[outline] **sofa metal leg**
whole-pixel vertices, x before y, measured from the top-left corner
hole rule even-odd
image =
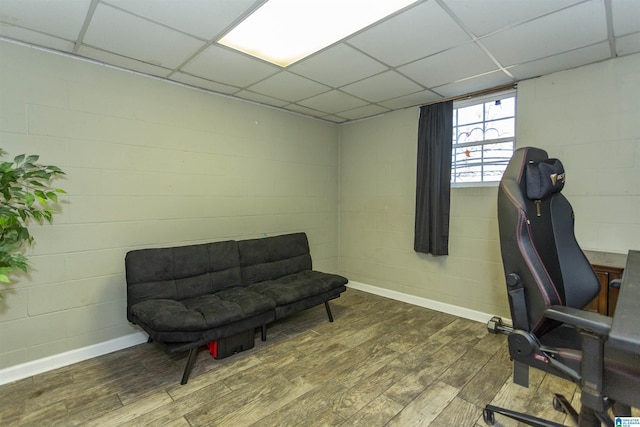
[[[266,341],[267,337],[267,330],[266,325],[262,325],[261,328],[261,341]]]
[[[148,343],[152,343],[153,341],[154,340],[150,337],[152,336],[149,336],[147,342]]]
[[[324,302],[325,306],[330,323],[334,321],[330,307],[329,302],[327,301]]]
[[[181,382],[181,386],[187,383],[189,378],[190,373],[196,358],[198,349],[199,348],[195,347],[191,349],[190,349],[187,361]]]

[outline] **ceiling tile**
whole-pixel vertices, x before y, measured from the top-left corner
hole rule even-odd
[[[495,71],[490,73],[472,78],[441,86],[433,90],[445,97],[451,97],[463,95],[477,91],[499,86],[513,82],[515,81],[502,71]]]
[[[242,90],[233,95],[244,99],[263,104],[275,106],[279,107],[283,107],[289,104],[289,102],[277,99],[263,95],[259,94],[246,90]]]
[[[321,118],[328,116],[326,113],[302,106],[298,104],[289,104],[284,108],[290,111],[298,113],[305,115],[310,116]]]
[[[535,77],[569,68],[576,67],[585,63],[599,61],[610,57],[610,48],[607,41],[602,43],[548,57],[512,67],[507,70],[517,79],[520,80]]]
[[[526,21],[580,2],[581,0],[541,0],[529,1],[495,0],[470,1],[466,0],[442,0],[445,5],[463,22],[465,26],[477,36],[483,36],[495,31]]]
[[[252,91],[276,98],[293,102],[316,95],[330,89],[328,87],[286,71],[283,71],[260,82],[248,88]]]
[[[91,58],[104,63],[131,70],[162,77],[168,76],[171,72],[171,70],[125,57],[100,50],[83,45],[79,49],[78,54],[84,57]]]
[[[482,43],[489,49],[503,66],[508,66],[526,62],[597,43],[607,39],[607,31],[604,6],[602,2],[587,2],[517,26],[482,39]]]
[[[384,113],[390,110],[377,105],[368,105],[365,106],[342,112],[338,115],[350,120],[355,120],[372,116]]]
[[[640,0],[420,0],[397,13],[285,69],[217,44],[217,39],[252,13],[264,0],[39,0],[0,0],[0,38],[78,55],[113,66],[167,79],[171,81],[337,123],[370,116],[392,109],[406,108],[503,84],[624,55],[640,52]],[[611,5],[612,28],[608,28],[605,6]],[[607,30],[612,31],[614,39],[611,47]],[[86,23],[86,35],[78,40]]]
[[[234,51],[214,45],[211,45],[182,68],[182,70],[209,80],[216,81],[225,84],[240,87],[246,87],[252,84],[278,72],[278,68],[264,62]]]
[[[84,23],[91,0],[58,0],[54,1],[40,0],[21,1],[17,0],[0,0],[0,20],[9,24],[17,26],[73,41],[77,39]]]
[[[222,84],[223,83],[214,82],[184,73],[178,72],[170,76],[170,79],[178,82],[197,87],[209,90],[216,92],[227,94],[232,94],[238,91],[238,88]]]
[[[299,102],[301,105],[331,114],[365,105],[367,102],[335,89]]]
[[[241,16],[249,8],[257,2],[253,0],[191,0],[187,1],[165,0],[107,0],[106,2],[123,9],[137,14],[200,38],[210,40],[215,37],[220,37],[225,30]]]
[[[322,119],[325,120],[331,121],[337,123],[342,123],[347,121],[347,119],[336,116],[330,115],[328,116],[322,116]]]
[[[612,2],[612,16],[614,32],[614,36],[620,36],[637,32],[640,32],[640,3],[636,0],[618,0]]]
[[[616,54],[620,56],[640,52],[640,33],[635,33],[627,36],[616,38]]]
[[[425,89],[394,71],[388,71],[380,74],[343,87],[342,90],[355,96],[373,102],[379,102],[416,92]]]
[[[347,42],[384,63],[393,66],[398,66],[469,41],[469,37],[435,1],[429,1],[420,4],[347,40]]]
[[[398,109],[416,106],[426,103],[432,102],[437,100],[442,99],[442,97],[428,90],[423,91],[400,97],[381,102],[379,104],[390,109]]]
[[[466,78],[486,73],[498,69],[494,63],[485,53],[485,52],[474,43],[468,43],[398,68],[398,71],[419,83],[427,87],[432,87],[454,82]]]
[[[84,43],[94,47],[124,56],[138,59],[143,62],[172,69],[180,65],[202,46],[203,42],[178,32],[137,17],[109,6],[99,4],[94,14],[84,39]]]
[[[0,36],[2,36],[28,43],[65,52],[72,52],[75,46],[74,42],[47,35],[8,24],[0,23]]]
[[[382,72],[388,68],[375,60],[344,44],[339,44],[291,66],[288,70],[321,83],[326,84],[332,87],[339,87],[373,75]]]

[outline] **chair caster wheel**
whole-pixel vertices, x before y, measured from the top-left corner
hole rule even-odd
[[[494,316],[489,320],[487,324],[487,328],[488,332],[494,334],[498,334],[500,330],[500,327],[502,327],[502,320],[500,317]]]
[[[565,413],[565,409],[564,408],[557,397],[554,396],[553,399],[552,403],[554,410],[564,413]]]
[[[495,423],[495,419],[494,412],[488,409],[484,409],[483,412],[483,416],[484,422],[488,425],[494,425]]]

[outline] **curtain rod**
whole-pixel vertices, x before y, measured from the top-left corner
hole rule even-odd
[[[420,107],[425,106],[436,104],[441,102],[452,101],[457,101],[464,100],[491,94],[517,88],[517,82],[507,84],[473,92],[462,95],[445,98],[433,101],[426,103],[420,105]]]

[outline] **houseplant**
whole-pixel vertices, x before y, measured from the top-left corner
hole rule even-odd
[[[24,255],[24,248],[34,242],[27,226],[33,221],[41,223],[45,221],[51,223],[55,205],[58,201],[58,194],[66,192],[61,189],[51,187],[51,181],[64,173],[61,169],[55,166],[38,164],[39,155],[21,155],[15,157],[13,161],[0,161],[0,281],[6,284],[10,283],[10,274],[18,269],[27,272],[28,268],[28,260]],[[6,156],[6,152],[0,148],[0,158]]]

